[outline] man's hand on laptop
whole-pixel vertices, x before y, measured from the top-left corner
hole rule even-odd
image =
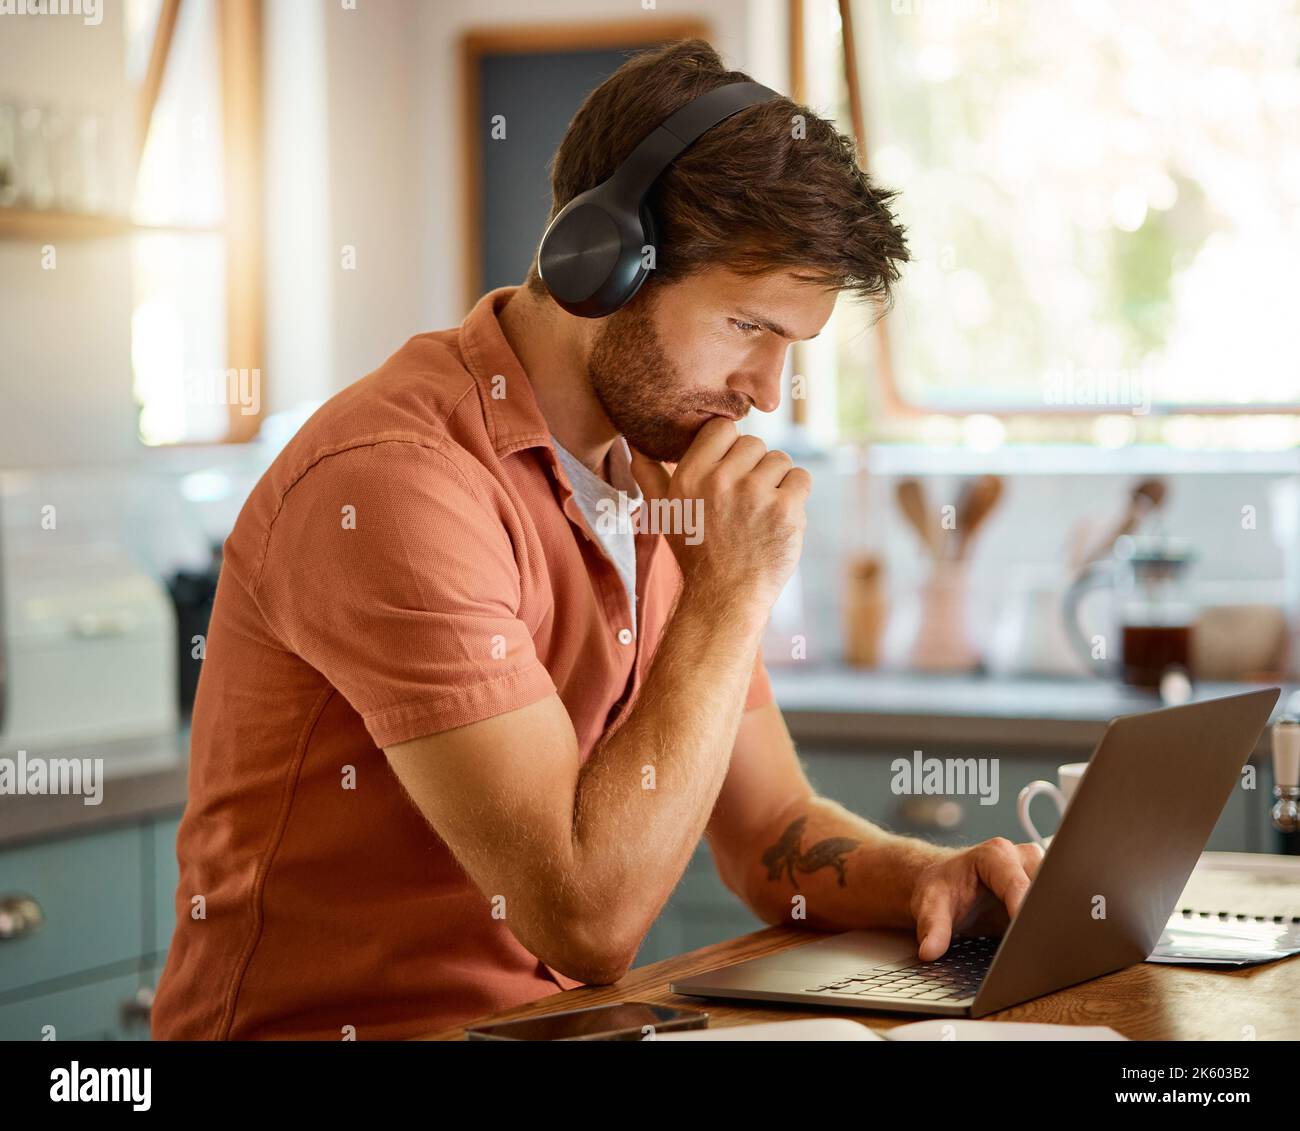
[[[1003,934],[1011,918],[1016,914],[1043,857],[1043,850],[1034,843],[1015,844],[1005,838],[998,837],[967,848],[925,867],[917,876],[910,902],[922,961],[934,961],[946,952],[954,934],[990,935]]]

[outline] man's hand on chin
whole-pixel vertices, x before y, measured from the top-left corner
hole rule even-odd
[[[959,851],[928,866],[917,875],[910,904],[922,961],[932,961],[944,955],[954,934],[1001,935],[1020,906],[1043,857],[1043,850],[1034,843],[1014,844],[1005,838],[998,837]]]

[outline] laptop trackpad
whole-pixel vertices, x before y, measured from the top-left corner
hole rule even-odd
[[[843,933],[791,948],[762,960],[769,968],[823,974],[848,974],[883,964],[916,959],[918,947],[914,935],[911,931],[860,930]]]

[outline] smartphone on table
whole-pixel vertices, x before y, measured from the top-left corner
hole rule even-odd
[[[473,1027],[466,1031],[466,1040],[514,1040],[537,1041],[578,1040],[613,1040],[628,1041],[651,1040],[659,1032],[706,1028],[708,1021],[708,1013],[640,1002],[622,1002]]]

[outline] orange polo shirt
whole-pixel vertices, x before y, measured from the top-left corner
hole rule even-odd
[[[522,368],[499,327],[497,312],[514,288],[486,294],[458,329],[416,335],[376,371],[332,398],[304,425],[253,489],[228,539],[194,709],[188,803],[178,834],[177,925],[152,1012],[156,1039],[407,1038],[511,1007],[579,984],[535,958],[512,934],[403,791],[380,748],[478,721],[559,694],[573,722],[582,759],[588,756],[643,681],[681,580],[671,551],[661,534],[636,534],[638,631],[632,635],[626,587],[584,522]],[[771,701],[770,684],[757,656],[746,708]]]

